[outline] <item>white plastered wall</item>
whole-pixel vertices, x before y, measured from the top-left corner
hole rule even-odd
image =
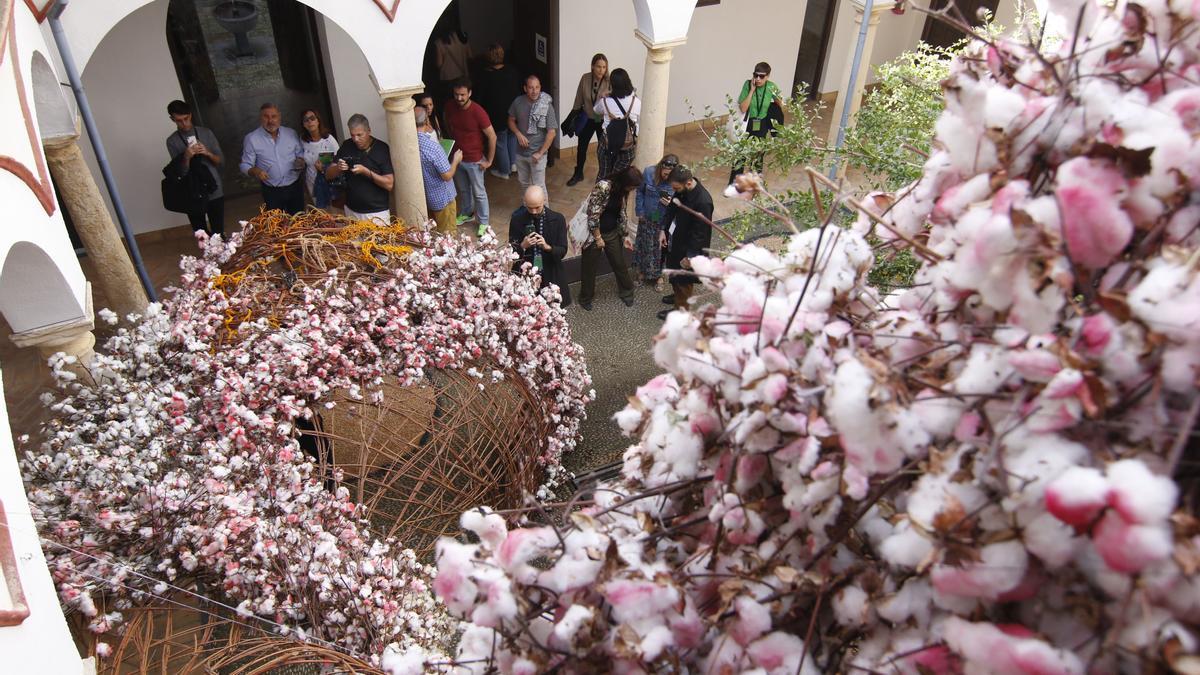
[[[679,125],[704,116],[706,106],[710,106],[719,114],[725,111],[726,96],[735,97],[758,60],[772,64],[772,80],[789,85],[793,78],[806,2],[799,0],[724,0],[718,5],[696,8],[688,26],[679,7],[670,6],[676,0],[662,0],[662,19],[656,14],[654,26],[670,32],[687,29],[687,43],[674,48],[671,66],[667,126]],[[589,69],[591,56],[600,51],[610,58],[610,68],[626,68],[636,88],[641,86],[647,49],[633,33],[640,25],[632,2],[617,0],[602,5],[566,0],[560,2],[558,53],[560,91],[564,100],[556,101],[560,117],[568,113],[579,77]],[[562,138],[561,148],[577,145],[575,138]],[[672,35],[653,35],[656,40],[670,40]],[[753,43],[752,50],[740,46]],[[657,11],[657,2],[649,5]]]
[[[34,526],[17,463],[5,406],[0,403],[0,497],[7,515],[8,531],[0,534],[11,539],[21,584],[31,614],[18,626],[0,627],[0,646],[5,672],[52,675],[81,673],[83,669],[59,605]],[[0,195],[4,195],[5,227],[0,228],[0,265],[17,242],[30,242],[52,259],[55,273],[67,281],[69,298],[63,298],[67,305],[81,303],[86,285],[57,208],[50,216],[25,183],[8,171],[0,171]],[[34,51],[47,52],[38,27],[23,3],[16,3],[14,22],[18,56],[16,64],[6,48],[0,70],[0,155],[8,156],[36,171],[35,153],[41,153],[41,147],[31,146],[15,85],[14,66],[20,67],[32,118],[34,116],[31,67]],[[35,291],[38,279],[24,280]],[[3,398],[3,377],[0,373],[0,402]]]
[[[341,141],[348,137],[346,122],[351,114],[360,113],[367,117],[374,136],[388,142],[386,115],[378,89],[373,81],[371,69],[366,58],[350,36],[335,23],[325,16],[318,19],[319,35],[325,48],[324,61],[331,102],[336,121],[336,134]]]
[[[4,269],[10,249],[22,241],[41,250],[49,264],[25,260],[25,269],[44,269],[52,274],[53,279],[40,279],[27,274],[5,275],[0,303],[12,330],[20,332],[82,317],[86,303],[86,282],[65,228],[60,210],[55,202],[53,212],[48,214],[39,198],[21,178],[7,170],[0,170],[0,190],[5,206],[5,227],[0,227],[0,270]],[[17,4],[13,17],[17,55],[15,62],[7,45],[0,66],[0,153],[27,168],[38,181],[46,180],[47,189],[51,189],[47,178],[39,174],[38,161],[44,159],[36,113],[32,68],[35,52],[49,56],[35,20],[23,4]],[[29,134],[17,91],[17,74],[14,68],[19,68],[33,128],[33,139]],[[13,298],[26,300],[20,307],[11,306],[8,301]]]
[[[66,675],[82,673],[83,668],[59,604],[30,512],[17,462],[5,408],[0,404],[0,499],[3,503],[9,528],[1,536],[10,536],[23,593],[30,608],[30,615],[18,626],[0,627],[0,648],[6,672],[33,675]],[[0,401],[4,389],[0,384]]]

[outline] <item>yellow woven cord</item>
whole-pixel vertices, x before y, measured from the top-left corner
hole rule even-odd
[[[290,216],[282,211],[263,211],[245,224],[242,244],[225,264],[223,271],[212,278],[211,287],[229,298],[245,293],[252,294],[252,301],[241,305],[241,309],[226,311],[224,322],[225,340],[237,340],[238,326],[253,319],[256,314],[265,316],[272,327],[278,328],[283,324],[276,314],[283,308],[272,305],[277,295],[263,292],[264,287],[279,287],[280,269],[273,266],[277,263],[297,282],[313,283],[316,278],[325,278],[330,269],[342,270],[342,278],[357,273],[373,274],[387,267],[393,267],[414,250],[415,235],[398,218],[384,224],[371,220],[355,220],[314,209]]]

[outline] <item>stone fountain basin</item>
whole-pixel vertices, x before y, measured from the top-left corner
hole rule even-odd
[[[245,0],[229,0],[218,4],[213,9],[213,16],[224,29],[232,33],[247,33],[255,27],[258,19],[258,10],[254,4]]]

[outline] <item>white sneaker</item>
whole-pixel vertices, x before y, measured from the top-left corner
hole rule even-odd
[[[496,177],[500,179],[508,180],[510,176],[499,171],[494,169],[488,171],[489,174]]]

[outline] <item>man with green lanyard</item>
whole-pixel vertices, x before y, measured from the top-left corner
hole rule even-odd
[[[751,136],[765,137],[773,127],[770,108],[772,103],[778,104],[781,115],[783,103],[782,92],[776,84],[768,79],[771,72],[771,66],[763,61],[755,65],[752,77],[744,83],[738,98],[739,109],[744,115],[746,133]],[[763,158],[760,154],[755,160],[752,169],[761,173],[763,166]],[[733,168],[728,182],[732,183],[735,177],[744,171],[745,166]]]

